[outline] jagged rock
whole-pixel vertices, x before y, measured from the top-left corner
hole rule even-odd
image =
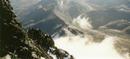
[[[28,30],[28,37],[32,39],[36,44],[42,46],[47,52],[49,49],[49,48],[54,46],[54,42],[50,35],[47,34],[42,32],[40,29],[32,29],[34,28]]]

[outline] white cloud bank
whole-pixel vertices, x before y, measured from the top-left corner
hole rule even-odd
[[[127,58],[129,59],[129,57],[125,57],[120,54],[119,53],[115,48],[115,46],[114,45],[116,40],[119,40],[120,37],[112,36],[106,34],[104,39],[99,43],[99,42],[97,43],[96,41],[96,43],[92,41],[93,36],[88,34],[87,34],[89,30],[90,32],[93,31],[91,23],[87,20],[89,19],[83,18],[82,19],[79,15],[77,18],[74,18],[74,22],[69,26],[73,26],[74,24],[74,27],[78,29],[82,32],[84,32],[84,35],[75,35],[70,32],[70,31],[65,28],[64,29],[66,34],[65,36],[55,37],[54,38],[56,45],[57,46],[60,48],[61,48],[67,51],[74,56],[75,59],[127,59]],[[96,40],[95,37],[94,40]],[[97,35],[99,35],[98,33]]]

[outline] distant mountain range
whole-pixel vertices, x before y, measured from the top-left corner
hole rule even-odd
[[[105,2],[102,0],[97,2],[94,0],[89,1],[89,0],[87,1],[83,0],[84,2],[77,0],[76,1],[70,0],[71,1],[67,0],[65,1],[55,0],[42,0],[38,2],[29,6],[29,7],[23,10],[22,11],[23,12],[17,13],[17,11],[21,11],[19,10],[16,10],[17,15],[19,16],[17,17],[23,20],[19,20],[24,24],[25,29],[26,28],[30,27],[43,29],[44,31],[52,35],[53,34],[56,32],[61,30],[62,28],[62,27],[66,26],[66,24],[64,20],[63,19],[71,21],[74,20],[72,19],[78,17],[80,15],[84,15],[84,17],[89,17],[92,24],[94,28],[100,28],[98,27],[103,26],[109,23],[109,22],[121,20],[123,19],[128,21],[129,23],[130,19],[130,10],[129,5],[130,7],[129,3],[130,3],[129,1],[125,1],[121,0],[118,2],[114,4],[113,2],[111,5],[114,5],[112,6],[109,5],[111,4],[107,4],[113,1],[111,0],[107,2],[106,0]],[[113,29],[115,29],[115,27],[110,27]],[[121,24],[122,26],[125,24]],[[56,13],[55,11],[56,9]],[[121,26],[120,28],[122,28]],[[105,3],[102,3],[103,2]],[[66,17],[63,17],[64,16]]]

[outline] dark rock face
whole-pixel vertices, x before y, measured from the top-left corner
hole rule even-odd
[[[73,56],[68,54],[66,51],[59,49],[54,45],[54,42],[50,36],[45,33],[44,33],[40,30],[32,29],[28,29],[28,31],[24,31],[24,30],[21,24],[15,19],[16,17],[16,15],[12,12],[13,8],[10,5],[10,1],[8,0],[0,0],[0,57],[3,57],[7,55],[8,54],[10,55],[12,59],[40,59],[40,57],[43,57],[47,59],[53,59],[51,55],[49,55],[49,53],[55,55],[58,59],[62,59],[66,58],[69,59],[73,59]]]
[[[29,29],[28,32],[28,37],[32,39],[35,43],[36,44],[42,46],[43,50],[44,48],[46,52],[48,51],[50,47],[54,47],[54,42],[52,38],[50,38],[52,37],[47,34],[42,32],[41,30],[37,29],[38,30],[34,29]]]

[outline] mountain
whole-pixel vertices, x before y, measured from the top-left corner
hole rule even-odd
[[[67,51],[60,49],[56,47],[54,42],[50,35],[47,34],[43,32],[39,29],[27,29],[29,30],[25,31],[21,23],[19,23],[16,19],[16,15],[12,12],[13,8],[11,7],[10,2],[9,0],[0,0],[0,8],[1,6],[0,13],[0,28],[1,26],[0,31],[0,49],[1,47],[0,52],[0,59],[6,58],[11,59],[43,59],[41,58],[50,59],[56,58],[59,59],[73,59],[73,56],[68,53]]]
[[[43,30],[51,35],[55,33],[53,32],[56,32],[61,29],[61,27],[65,25],[65,23],[61,20],[60,19],[59,17],[58,17],[54,14],[52,9],[55,7],[56,3],[54,0],[42,0],[40,1],[36,4],[31,5],[30,7],[22,11],[22,14],[21,12],[19,16],[18,14],[18,18],[22,20],[19,21],[21,21],[25,28],[31,27],[34,28],[41,28],[39,29]]]
[[[107,9],[109,10],[104,10],[94,11],[86,13],[88,16],[89,17],[91,18],[92,24],[95,28],[97,28],[101,26],[103,26],[108,23],[114,21],[124,19],[130,21],[130,16],[129,18],[130,12],[119,11],[114,9]]]

